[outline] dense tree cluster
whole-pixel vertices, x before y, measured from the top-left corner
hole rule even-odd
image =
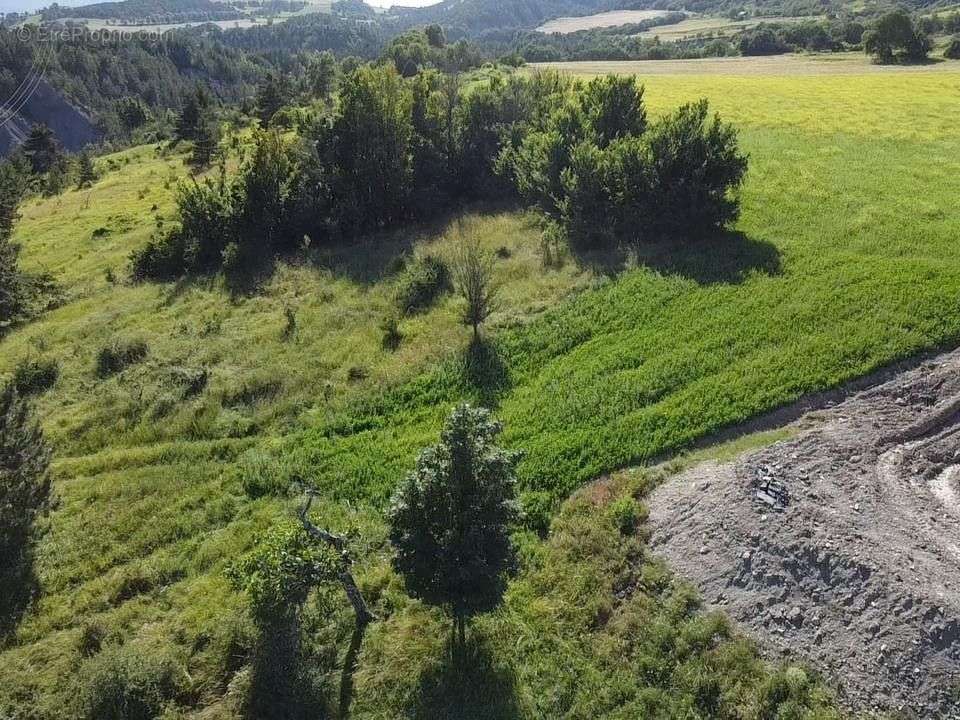
[[[949,13],[935,14],[920,17],[917,21],[920,29],[925,33],[929,35],[942,34],[953,34],[960,33],[960,11],[954,11]]]
[[[784,23],[762,23],[756,27],[743,31],[738,38],[738,48],[741,55],[748,56],[779,54],[798,51],[827,52],[848,50],[860,47],[865,28],[862,23],[855,21],[824,20]]]
[[[681,12],[672,12],[637,24],[550,35],[534,32],[508,34],[486,34],[483,45],[490,51],[504,55],[515,52],[529,62],[597,60],[645,60],[688,59],[737,55],[768,55],[802,51],[839,51],[859,48],[864,27],[859,21],[831,18],[793,22],[766,21],[728,36],[708,33],[665,43],[643,31],[656,31],[657,26],[677,24],[687,16]]]
[[[878,63],[885,64],[900,62],[923,62],[932,48],[930,39],[920,26],[903,10],[896,10],[882,16],[864,33],[863,40],[864,50],[875,58]]]
[[[112,42],[95,41],[82,32],[74,36],[64,35],[43,43],[22,39],[14,32],[0,28],[0,88],[16,88],[40,58],[36,54],[43,50],[44,78],[69,101],[92,115],[102,135],[109,139],[148,141],[154,139],[143,133],[151,118],[162,110],[179,108],[198,80],[215,89],[223,101],[238,102],[251,95],[256,85],[274,66],[270,59],[230,47],[216,38],[185,31],[166,36],[161,43],[137,37],[121,39],[118,35]],[[287,52],[293,70],[306,60],[295,53]]]
[[[63,7],[55,3],[42,11],[42,16],[45,21],[51,21],[63,18],[90,18],[112,20],[121,23],[127,21],[143,24],[147,22],[172,23],[239,19],[243,15],[227,3],[219,3],[212,0],[123,0],[116,2],[105,2],[75,7]]]
[[[464,92],[456,77],[428,71],[406,80],[391,65],[363,65],[342,80],[335,112],[320,115],[291,142],[274,130],[262,131],[238,176],[185,184],[179,191],[180,224],[153,240],[133,257],[134,277],[168,279],[187,273],[226,272],[228,280],[241,286],[271,265],[275,257],[302,249],[304,242],[316,247],[434,215],[452,203],[466,199],[520,196],[536,205],[579,240],[581,227],[629,241],[700,236],[723,226],[737,215],[736,191],[746,167],[732,128],[708,117],[705,102],[687,107],[648,128],[640,90],[631,79],[604,78],[582,86],[553,73],[499,77]]]
[[[584,248],[615,242],[640,243],[666,241],[682,242],[701,238],[719,230],[736,218],[739,206],[736,194],[746,172],[747,158],[739,153],[735,129],[716,118],[709,118],[706,100],[688,105],[648,125],[641,90],[632,78],[597,78],[570,95],[515,148],[500,155],[500,170],[512,177],[521,195],[555,221],[574,245]]]
[[[607,10],[618,9],[623,5],[622,0],[494,0],[469,0],[454,2],[445,2],[421,8],[406,8],[398,12],[399,23],[404,27],[414,27],[437,23],[442,23],[451,37],[475,36],[486,31],[501,29],[535,28],[546,20],[560,16],[587,15]]]
[[[398,72],[405,77],[411,77],[428,67],[437,68],[447,72],[461,72],[482,64],[484,58],[479,49],[464,40],[448,45],[442,28],[438,25],[431,25],[426,28],[408,31],[392,39],[385,48],[383,56],[393,62]]]

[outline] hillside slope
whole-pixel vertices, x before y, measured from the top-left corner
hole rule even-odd
[[[0,157],[4,156],[25,139],[34,124],[45,124],[52,129],[65,149],[76,152],[99,139],[101,134],[87,114],[69,102],[45,81],[41,79],[19,111],[0,126]]]
[[[16,233],[26,270],[50,272],[65,291],[66,303],[0,341],[0,374],[7,378],[24,360],[53,359],[62,371],[55,386],[34,400],[55,453],[57,504],[38,554],[38,579],[44,593],[0,655],[0,716],[60,719],[131,654],[175,668],[170,704],[187,717],[234,718],[248,683],[251,642],[243,597],[231,590],[223,570],[295,507],[296,499],[280,493],[253,499],[244,492],[243,474],[260,461],[304,473],[322,488],[317,519],[338,531],[357,530],[358,580],[382,619],[365,638],[354,679],[355,718],[440,717],[543,717],[772,717],[780,703],[792,703],[797,718],[834,717],[819,685],[800,669],[772,670],[716,616],[698,614],[696,598],[644,552],[643,508],[634,508],[641,533],[621,534],[608,503],[644,494],[652,482],[643,472],[618,475],[613,490],[584,491],[565,505],[546,540],[521,532],[522,566],[504,608],[479,622],[469,673],[450,666],[442,617],[407,599],[390,565],[382,511],[398,479],[436,434],[452,403],[465,398],[490,404],[506,426],[503,443],[527,453],[520,468],[525,500],[549,511],[597,476],[689,446],[712,432],[905,356],[960,340],[960,215],[960,144],[955,133],[960,65],[943,64],[933,71],[832,75],[669,74],[646,77],[646,99],[653,115],[706,94],[725,119],[737,122],[752,162],[736,232],[710,243],[650,251],[636,264],[614,256],[581,268],[570,255],[546,265],[536,219],[517,210],[477,207],[466,218],[313,252],[281,269],[257,294],[232,298],[217,277],[137,285],[127,280],[127,258],[161,224],[170,223],[175,182],[187,174],[183,156],[145,146],[97,160],[105,175],[92,189],[25,203]],[[399,324],[404,339],[395,353],[384,347],[380,322],[391,309],[402,256],[451,253],[463,232],[475,233],[496,256],[504,297],[489,330],[495,352],[487,375],[471,374],[462,359],[468,339],[454,296]],[[305,620],[314,669],[330,703],[336,703],[352,629],[349,607],[337,595],[332,610],[311,610]],[[112,342],[140,338],[149,342],[145,361],[107,379],[96,375],[96,354]]]

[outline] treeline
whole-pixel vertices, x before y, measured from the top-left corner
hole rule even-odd
[[[663,43],[657,38],[640,38],[635,31],[625,32],[623,28],[605,29],[547,36],[540,33],[527,33],[515,42],[514,51],[527,62],[599,60],[648,60],[689,59],[738,55],[768,55],[802,51],[837,51],[859,49],[865,26],[857,21],[826,20],[762,24],[727,37],[708,35]],[[678,14],[659,19],[674,24],[685,17]],[[650,21],[645,30],[668,23]]]
[[[936,14],[920,18],[918,21],[919,28],[926,34],[955,34],[960,33],[960,11],[955,11],[950,13]]]
[[[210,86],[223,101],[236,102],[250,95],[255,87],[275,66],[269,59],[246,53],[202,36],[176,33],[159,42],[136,37],[106,42],[84,33],[37,42],[21,38],[16,32],[0,28],[0,90],[14,88],[36,67],[42,67],[44,78],[70,102],[93,115],[96,123],[107,138],[128,138],[130,130],[120,104],[135,100],[151,110],[177,108],[196,82],[201,81]]]
[[[25,197],[46,187],[49,181],[45,173],[55,166],[75,179],[88,174],[95,178],[93,164],[88,155],[83,155],[83,161],[79,163],[60,154],[48,128],[38,127],[13,157],[0,162],[0,338],[15,325],[32,317],[53,299],[53,284],[49,277],[26,274],[19,266],[20,246],[12,241],[13,229],[19,217],[18,208]],[[43,173],[35,171],[35,167],[42,167]]]
[[[142,23],[146,21],[175,23],[202,20],[228,20],[241,18],[242,14],[229,4],[210,0],[124,0],[120,2],[106,2],[74,7],[63,7],[55,3],[42,11],[41,16],[47,22],[69,17],[100,19]]]
[[[5,642],[21,614],[33,598],[37,586],[33,570],[33,551],[36,539],[35,520],[48,509],[51,480],[49,470],[51,455],[38,424],[19,394],[16,378],[0,387],[0,645]],[[24,170],[9,162],[0,162],[0,339],[12,326],[29,316],[36,291],[36,279],[23,274],[18,265],[19,247],[10,239],[18,216],[17,209],[24,192]]]
[[[770,55],[801,51],[810,51],[821,52],[860,49],[862,40],[866,27],[863,23],[853,20],[823,20],[783,23],[764,23],[740,33],[736,39],[736,46],[740,54],[745,56]]]
[[[363,65],[341,79],[335,109],[302,121],[297,139],[289,142],[276,130],[261,130],[239,174],[182,185],[178,200],[179,224],[152,240],[131,259],[136,279],[173,279],[185,273],[223,272],[233,288],[242,288],[271,267],[276,257],[433,217],[459,202],[481,199],[521,197],[538,205],[577,245],[701,236],[736,217],[735,192],[747,162],[738,154],[735,133],[716,119],[708,120],[705,103],[685,107],[648,128],[641,94],[630,79],[607,78],[583,85],[554,73],[496,76],[489,82],[464,90],[456,77],[430,70],[405,80],[391,65]],[[582,229],[599,217],[604,236]]]
[[[452,44],[447,44],[445,33],[441,26],[434,24],[422,29],[408,31],[392,39],[384,49],[383,56],[393,62],[398,72],[407,77],[412,77],[424,69],[435,68],[447,72],[461,72],[480,66],[486,58],[479,47],[462,39]]]
[[[1,162],[0,167],[0,336],[25,314],[28,298],[27,285],[18,265],[19,247],[11,241],[11,237],[14,225],[18,217],[17,209],[24,191],[21,174],[11,162]]]
[[[372,22],[367,19],[317,13],[290,18],[285,21],[243,29],[197,29],[182,31],[189,36],[201,35],[217,41],[228,47],[257,53],[273,59],[308,51],[330,50],[339,56],[354,55],[369,59],[377,56],[390,36],[394,34],[389,23]]]

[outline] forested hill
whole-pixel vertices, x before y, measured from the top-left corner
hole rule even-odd
[[[340,55],[377,56],[383,44],[383,32],[378,26],[331,16],[309,15],[273,25],[245,30],[180,30],[165,37],[162,43],[135,36],[104,43],[83,35],[37,44],[14,30],[0,27],[0,97],[10,99],[27,76],[39,74],[44,78],[43,92],[33,93],[14,120],[16,127],[27,128],[40,122],[54,128],[58,138],[69,150],[76,150],[98,137],[112,138],[124,136],[123,104],[132,98],[153,110],[177,109],[199,81],[223,102],[237,103],[255,96],[256,88],[270,73],[300,76],[308,51],[330,49]],[[0,141],[0,156],[17,143],[20,134],[15,128]]]
[[[520,29],[532,29],[549,19],[567,15],[574,16],[587,15],[621,8],[630,4],[629,0],[445,0],[438,4],[422,8],[396,9],[401,23],[408,26],[436,23],[442,25],[450,35],[469,34],[478,34],[484,31],[515,28]]]
[[[174,18],[178,21],[207,20],[229,20],[241,17],[241,13],[228,3],[209,0],[123,0],[119,2],[105,2],[75,7],[64,7],[55,3],[42,12],[44,20],[54,20],[67,17],[101,19],[111,19],[123,21],[142,21],[153,17]]]

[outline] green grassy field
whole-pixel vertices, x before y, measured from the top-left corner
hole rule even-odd
[[[651,28],[639,34],[639,37],[648,38],[658,37],[664,41],[673,41],[699,37],[727,37],[765,22],[784,23],[808,21],[818,19],[813,16],[758,18],[752,18],[748,20],[734,20],[722,17],[702,16],[692,16],[678,23]]]
[[[537,28],[537,32],[566,34],[586,30],[618,26],[641,22],[664,15],[666,11],[652,10],[626,10],[605,12],[593,15],[574,17],[561,17],[548,21]]]
[[[405,599],[388,567],[380,510],[420,447],[433,441],[445,412],[462,396],[486,402],[506,424],[504,442],[527,452],[519,471],[524,490],[544,490],[559,502],[592,478],[681,448],[711,432],[924,349],[955,344],[960,334],[960,216],[960,140],[954,131],[960,105],[960,73],[938,67],[928,72],[801,75],[663,75],[641,76],[653,114],[705,95],[726,119],[739,124],[751,162],[737,231],[725,239],[669,254],[653,248],[638,266],[580,269],[571,257],[561,268],[542,269],[537,224],[526,214],[476,207],[468,220],[391,234],[354,253],[329,252],[281,270],[257,296],[232,300],[216,279],[150,286],[126,283],[125,259],[172,210],[172,176],[186,173],[180,157],[158,158],[151,147],[126,151],[94,190],[26,204],[17,232],[27,269],[51,272],[68,295],[65,304],[0,343],[0,374],[31,356],[56,358],[62,378],[36,405],[55,450],[58,502],[37,562],[44,596],[0,655],[0,716],[60,718],[95,665],[77,649],[88,627],[104,628],[106,639],[172,661],[183,675],[181,704],[203,718],[232,717],[244,678],[230,658],[244,630],[241,598],[229,591],[222,569],[270,524],[291,511],[291,498],[245,499],[232,466],[250,446],[275,452],[309,472],[328,496],[318,515],[334,529],[361,528],[359,580],[385,619],[368,633],[355,679],[355,717],[465,717],[474,690],[503,701],[485,717],[650,716],[670,698],[699,697],[695,679],[716,672],[746,717],[761,717],[769,692],[815,693],[795,669],[774,676],[759,668],[749,646],[737,640],[710,645],[727,633],[699,615],[653,561],[635,562],[643,537],[616,540],[604,504],[644,484],[643,474],[622,473],[603,502],[588,493],[566,503],[549,541],[523,536],[524,566],[504,609],[479,623],[474,665],[483,675],[468,678],[448,668],[438,616]],[[488,332],[493,348],[483,373],[470,372],[461,359],[469,333],[458,325],[454,298],[400,324],[406,340],[395,354],[381,348],[378,323],[390,307],[395,256],[449,251],[461,232],[476,233],[491,250],[506,248],[496,268],[505,296]],[[317,665],[334,697],[349,636],[349,611],[343,606],[334,619],[315,618]],[[143,337],[151,345],[146,362],[106,381],[94,376],[95,353],[114,338]],[[184,398],[175,371],[207,368],[209,383],[199,396]],[[627,604],[614,599],[613,589],[625,575],[647,578]],[[287,308],[297,317],[294,331],[285,334]]]

